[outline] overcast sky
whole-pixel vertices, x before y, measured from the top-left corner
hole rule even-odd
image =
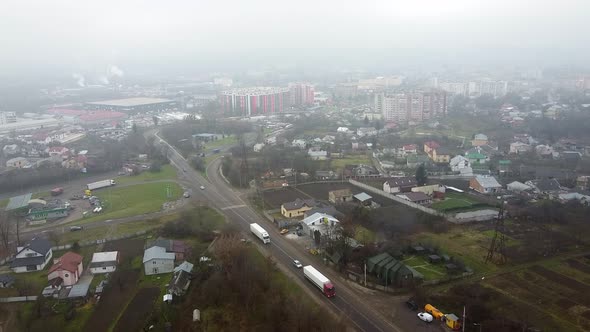
[[[1,0],[0,5],[0,72],[15,72],[37,70],[73,72],[97,70],[115,64],[124,70],[139,70],[143,66],[153,66],[165,71],[167,67],[203,67],[208,65],[242,67],[270,64],[297,64],[310,67],[315,62],[361,67],[380,63],[414,61],[453,63],[508,62],[512,60],[521,63],[579,64],[590,57],[590,0],[393,0],[376,1],[316,0],[246,0],[140,1],[118,0],[85,1],[45,0],[37,1]]]

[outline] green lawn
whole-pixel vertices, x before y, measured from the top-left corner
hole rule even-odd
[[[346,165],[351,164],[357,165],[360,164],[368,165],[372,165],[372,163],[368,156],[363,156],[349,156],[349,157],[337,159],[331,159],[331,167],[337,169],[343,169]]]
[[[119,188],[113,187],[97,192],[96,195],[100,198],[103,205],[103,212],[99,214],[91,214],[86,218],[76,221],[76,223],[86,223],[99,220],[114,219],[156,212],[161,210],[162,204],[168,201],[173,201],[179,199],[183,193],[182,189],[177,183],[171,182],[157,182],[155,183],[148,183]],[[169,188],[170,197],[167,197],[167,188]]]
[[[424,257],[420,256],[413,256],[402,261],[404,264],[413,268],[424,276],[424,280],[430,280],[441,279],[447,276],[446,270],[443,266],[443,263],[435,264],[430,264]]]
[[[136,176],[129,175],[117,177],[115,180],[118,184],[124,184],[138,182],[145,182],[158,180],[175,179],[177,178],[176,168],[169,164],[167,165],[163,165],[160,172],[150,172],[149,170],[145,170],[140,174]]]
[[[432,208],[439,211],[458,210],[463,211],[468,210],[472,208],[474,204],[479,204],[481,203],[469,195],[463,193],[447,192],[443,201],[439,201],[432,204]]]
[[[206,143],[204,147],[205,149],[206,150],[218,148],[218,147],[231,144],[236,144],[238,141],[236,137],[232,135],[230,135],[223,138],[219,139]]]

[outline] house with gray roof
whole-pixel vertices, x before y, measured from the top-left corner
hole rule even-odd
[[[305,212],[313,208],[318,206],[318,203],[313,199],[303,199],[297,198],[295,201],[283,203],[281,206],[281,214],[286,217],[289,218],[303,216]]]
[[[178,296],[184,295],[190,285],[192,274],[193,264],[186,261],[174,268],[173,275],[168,287],[168,293]]]
[[[472,189],[480,193],[485,194],[492,194],[498,192],[502,187],[498,181],[492,176],[482,176],[478,175],[470,180],[469,185],[470,189]]]
[[[146,275],[152,275],[156,274],[169,273],[173,271],[174,267],[175,253],[167,252],[165,248],[157,246],[152,246],[144,251],[143,261],[144,267],[144,271]]]
[[[17,251],[15,257],[10,266],[14,273],[18,273],[31,272],[43,270],[52,257],[52,251],[50,242],[43,238],[34,238],[29,243],[24,246],[17,247]]]

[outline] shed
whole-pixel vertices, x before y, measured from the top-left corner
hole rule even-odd
[[[425,250],[422,246],[417,245],[419,246],[412,246],[411,248],[412,252],[416,253],[417,254],[422,254],[426,251]]]
[[[429,255],[428,258],[429,263],[434,264],[439,263],[441,261],[441,257],[437,255]]]
[[[355,200],[359,201],[362,205],[370,205],[372,200],[372,196],[369,195],[364,192],[363,192],[353,196]]]
[[[8,288],[13,286],[15,279],[12,275],[6,274],[1,274],[0,277],[0,288]]]

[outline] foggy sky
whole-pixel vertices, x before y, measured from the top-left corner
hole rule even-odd
[[[2,0],[0,6],[0,73],[63,72],[69,76],[72,72],[98,71],[115,64],[127,72],[149,68],[153,71],[188,68],[246,68],[265,65],[332,66],[376,67],[380,66],[503,63],[566,65],[584,63],[590,56],[590,1],[580,0],[393,0],[385,1],[310,0],[284,1],[280,0],[206,1],[131,1],[127,0],[75,1],[54,0],[48,1]]]

